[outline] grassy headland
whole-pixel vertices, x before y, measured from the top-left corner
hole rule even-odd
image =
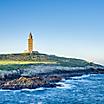
[[[74,67],[79,67],[94,66],[102,66],[100,65],[99,65],[85,61],[86,60],[71,58],[60,57],[53,55],[42,54],[40,53],[34,52],[30,54],[29,53],[25,53],[13,54],[1,54],[0,57],[0,70],[13,70],[20,69],[24,68],[22,69],[29,67],[29,65],[33,64],[31,65],[46,64],[53,64],[51,65],[55,64],[63,66]]]

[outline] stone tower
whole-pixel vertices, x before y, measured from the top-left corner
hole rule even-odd
[[[33,49],[33,38],[31,32],[30,32],[28,40],[28,52],[31,53],[32,53]]]

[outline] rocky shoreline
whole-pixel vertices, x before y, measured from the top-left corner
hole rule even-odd
[[[33,89],[41,87],[46,87],[51,88],[59,86],[61,87],[61,85],[55,83],[58,82],[62,81],[62,79],[70,79],[71,77],[84,75],[85,74],[104,74],[104,69],[102,68],[92,68],[94,67],[81,68],[75,67],[77,68],[71,68],[59,66],[52,66],[44,65],[46,66],[42,65],[44,66],[40,65],[42,66],[31,66],[31,68],[29,69],[22,69],[10,71],[3,71],[5,72],[1,71],[0,74],[0,89],[18,90],[23,89]]]
[[[24,89],[33,89],[41,87],[49,87],[54,88],[52,87],[61,86],[59,85],[51,82],[56,82],[61,80],[61,77],[51,76],[54,78],[46,78],[46,79],[39,77],[34,77],[30,78],[24,77],[20,77],[20,78],[9,81],[2,83],[0,87],[1,87],[1,89],[17,90]]]

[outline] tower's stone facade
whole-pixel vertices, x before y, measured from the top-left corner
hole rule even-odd
[[[32,53],[33,49],[33,38],[31,33],[29,34],[28,43],[28,52],[31,53]]]

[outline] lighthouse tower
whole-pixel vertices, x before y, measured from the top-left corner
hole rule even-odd
[[[31,32],[30,32],[28,40],[28,52],[31,53],[32,53],[33,49],[33,38]]]

